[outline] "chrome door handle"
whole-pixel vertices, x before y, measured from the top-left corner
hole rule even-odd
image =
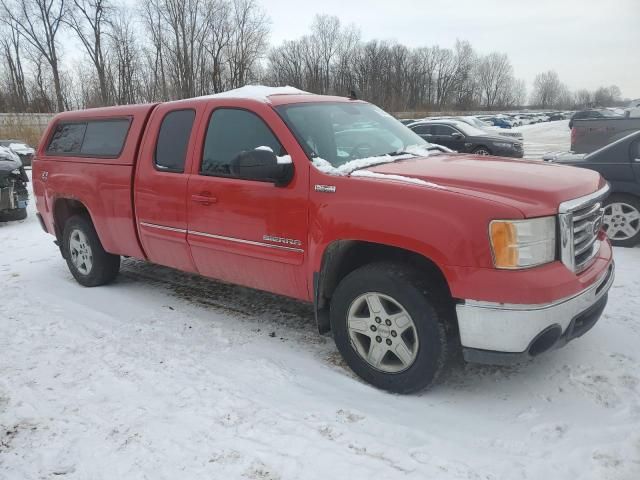
[[[191,200],[196,203],[203,204],[201,205],[207,206],[213,204],[217,202],[217,198],[213,196],[206,194],[195,194],[191,196]]]

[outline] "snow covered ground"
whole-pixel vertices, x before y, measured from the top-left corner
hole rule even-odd
[[[344,366],[330,338],[317,336],[311,309],[296,302],[128,260],[116,284],[87,290],[74,282],[50,237],[42,232],[32,212],[25,222],[0,225],[0,479],[302,479],[550,479],[637,480],[640,476],[640,274],[640,249],[616,249],[618,272],[605,315],[589,334],[524,366],[506,368],[454,364],[446,380],[428,392],[410,396],[388,395],[361,382]],[[540,144],[554,142],[538,132]]]
[[[553,151],[569,151],[571,142],[570,137],[571,132],[568,126],[569,120],[562,120],[560,121],[546,122],[518,127],[517,130],[522,132],[524,137],[524,156],[528,159],[541,159],[544,154]]]

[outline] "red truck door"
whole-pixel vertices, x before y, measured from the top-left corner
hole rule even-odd
[[[309,161],[299,155],[302,151],[282,121],[269,105],[252,102],[213,100],[207,105],[198,135],[202,140],[195,151],[188,187],[188,240],[197,269],[201,274],[227,281],[302,299],[309,299],[303,266],[307,242],[308,190]],[[289,154],[294,157],[295,175],[291,183],[285,187],[277,187],[271,183],[234,178],[229,171],[230,160],[241,152],[252,150],[258,147],[270,147],[277,156]]]
[[[148,259],[153,262],[186,271],[197,271],[193,262],[187,240],[188,213],[187,208],[187,190],[190,162],[196,142],[194,132],[203,111],[173,104],[166,104],[158,106],[150,120],[137,163],[134,197],[137,224],[140,240]]]

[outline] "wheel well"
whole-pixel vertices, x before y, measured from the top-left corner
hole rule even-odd
[[[441,270],[432,260],[418,253],[400,248],[382,244],[360,241],[345,240],[332,243],[326,250],[323,256],[321,271],[314,274],[314,304],[319,332],[324,334],[330,330],[329,315],[330,299],[341,280],[350,273],[360,267],[370,263],[381,261],[391,261],[408,265],[425,273],[434,287],[441,291],[443,295],[451,296],[447,282]]]
[[[84,204],[78,200],[66,198],[60,198],[55,201],[53,212],[55,235],[58,242],[61,243],[64,226],[69,218],[75,215],[85,215],[90,218],[90,215],[88,210]]]

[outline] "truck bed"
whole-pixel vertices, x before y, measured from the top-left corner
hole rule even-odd
[[[578,119],[574,121],[571,137],[571,150],[576,153],[590,153],[606,145],[640,129],[640,118],[629,118],[622,117],[618,118],[586,119]]]

